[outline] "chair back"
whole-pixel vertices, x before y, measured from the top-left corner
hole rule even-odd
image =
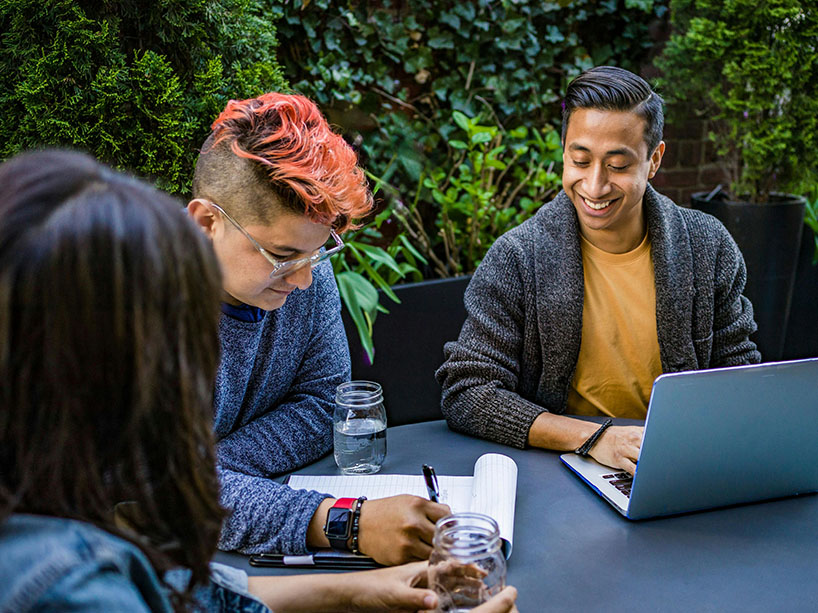
[[[397,304],[381,294],[381,304],[390,310],[388,314],[379,314],[373,327],[373,335],[375,350],[374,363],[370,365],[352,321],[344,309],[343,318],[350,349],[353,379],[372,380],[382,385],[389,427],[444,418],[440,410],[441,389],[433,374],[443,362],[443,346],[446,342],[457,339],[466,317],[463,296],[471,276],[400,285],[393,288],[402,303]]]

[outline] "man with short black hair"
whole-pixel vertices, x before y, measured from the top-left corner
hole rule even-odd
[[[647,184],[659,169],[664,151],[662,100],[641,77],[620,68],[603,66],[587,70],[569,84],[563,104],[563,190],[532,218],[497,239],[474,275],[464,298],[468,316],[458,340],[445,346],[446,361],[436,374],[443,387],[442,409],[451,428],[518,447],[530,446],[587,453],[601,463],[633,473],[641,442],[643,427],[600,425],[565,415],[645,418],[654,378],[663,373],[760,362],[760,355],[748,337],[756,328],[750,303],[742,294],[747,275],[742,255],[721,222],[703,213],[679,207]]]

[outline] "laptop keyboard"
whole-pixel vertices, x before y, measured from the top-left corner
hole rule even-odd
[[[630,497],[633,480],[633,477],[629,474],[625,472],[618,473],[614,473],[603,475],[602,478],[605,479],[619,491],[628,498]]]

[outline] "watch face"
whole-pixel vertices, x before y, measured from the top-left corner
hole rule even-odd
[[[329,538],[335,538],[340,539],[349,537],[351,529],[350,521],[351,511],[348,509],[332,507],[328,512],[325,534]]]

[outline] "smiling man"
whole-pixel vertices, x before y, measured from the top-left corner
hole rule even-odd
[[[333,445],[332,422],[335,388],[350,377],[350,357],[340,314],[340,301],[329,258],[343,249],[341,234],[372,208],[372,198],[353,149],[332,131],[315,105],[304,97],[272,93],[251,100],[231,101],[214,123],[197,162],[188,214],[211,240],[222,269],[223,302],[220,324],[221,356],[214,395],[218,466],[222,489],[221,502],[231,513],[225,522],[219,544],[222,549],[252,552],[304,553],[309,547],[329,547],[330,541],[324,529],[332,506],[336,529],[345,517],[347,531],[352,530],[352,510],[347,499],[339,501],[318,492],[292,490],[272,479],[327,454]],[[361,502],[358,539],[329,532],[337,548],[358,550],[387,565],[429,557],[435,521],[449,512],[449,507],[413,495]]]
[[[727,230],[713,217],[677,206],[647,183],[659,169],[664,152],[662,100],[643,79],[623,69],[603,66],[586,71],[569,84],[563,106],[563,190],[531,219],[498,239],[482,262],[465,293],[467,318],[458,340],[445,346],[446,361],[436,374],[443,387],[442,409],[451,428],[518,447],[531,446],[590,455],[601,463],[634,473],[643,427],[591,423],[569,415],[645,418],[654,378],[663,373],[760,362],[760,355],[748,337],[756,328],[750,303],[742,294],[747,274],[742,256]]]

